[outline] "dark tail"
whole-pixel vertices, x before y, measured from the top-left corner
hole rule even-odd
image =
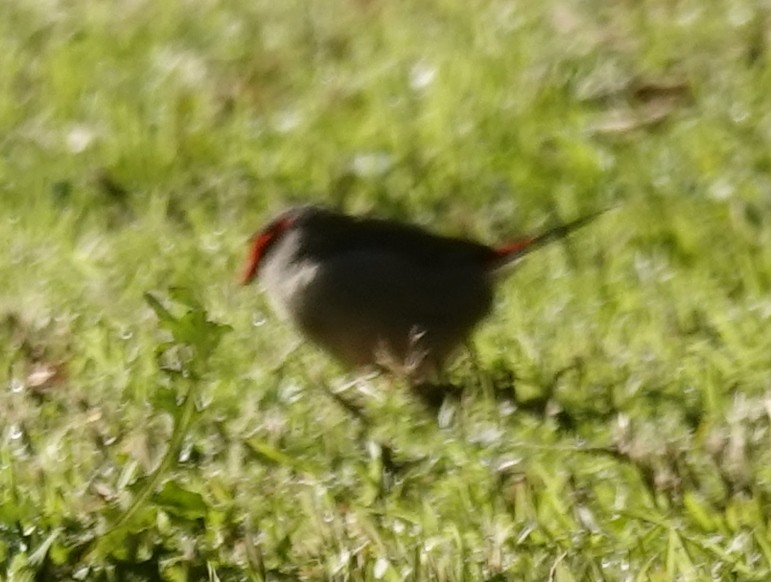
[[[495,249],[495,255],[492,261],[492,268],[497,269],[515,261],[532,252],[546,245],[564,238],[574,231],[587,224],[606,212],[611,209],[605,209],[600,211],[587,215],[564,224],[553,227],[538,235],[513,242]]]

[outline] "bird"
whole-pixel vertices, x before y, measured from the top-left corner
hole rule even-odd
[[[293,323],[304,336],[349,369],[384,369],[402,376],[415,385],[436,380],[448,360],[465,344],[479,324],[493,309],[495,287],[506,267],[537,249],[561,239],[596,218],[602,211],[593,213],[496,247],[467,239],[433,233],[417,225],[377,217],[349,215],[327,207],[311,204],[291,207],[272,220],[253,236],[241,282],[245,286],[257,279],[275,313]]]

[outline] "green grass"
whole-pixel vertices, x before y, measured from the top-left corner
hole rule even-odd
[[[383,1],[78,2],[6,0],[0,4],[0,457],[0,576],[8,579],[181,580],[281,579],[416,580],[766,580],[771,578],[771,126],[768,7],[750,0],[621,2]],[[351,379],[271,314],[255,289],[236,285],[248,238],[268,217],[293,202],[310,200],[417,222],[437,231],[495,241],[600,208],[618,207],[565,243],[531,256],[502,284],[495,313],[475,334],[476,357],[460,356],[449,373],[465,394],[436,418],[387,377],[360,382],[344,396],[362,402],[370,421],[353,418],[330,393]]]

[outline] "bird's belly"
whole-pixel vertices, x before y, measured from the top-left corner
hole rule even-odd
[[[467,337],[475,326],[489,311],[492,301],[492,291],[490,279],[480,270],[407,264],[390,256],[352,255],[317,265],[315,270],[305,269],[303,273],[296,276],[293,294],[285,296],[290,315],[309,338],[349,366],[382,365],[389,367],[404,367],[406,374],[415,369],[436,369]]]

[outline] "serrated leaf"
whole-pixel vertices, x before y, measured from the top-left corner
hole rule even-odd
[[[154,295],[149,292],[144,292],[144,299],[153,310],[158,318],[163,323],[173,323],[177,320]]]
[[[168,309],[152,294],[147,291],[144,295],[146,301],[156,314],[162,326],[171,332],[175,343],[190,345],[202,355],[206,356],[216,348],[224,334],[231,330],[230,326],[210,321],[204,308],[188,289],[178,287],[169,289],[169,295],[173,300],[186,308],[185,314],[177,317]]]
[[[169,297],[176,302],[186,306],[194,311],[203,312],[204,309],[201,303],[194,295],[192,289],[185,287],[175,287],[169,287]]]

